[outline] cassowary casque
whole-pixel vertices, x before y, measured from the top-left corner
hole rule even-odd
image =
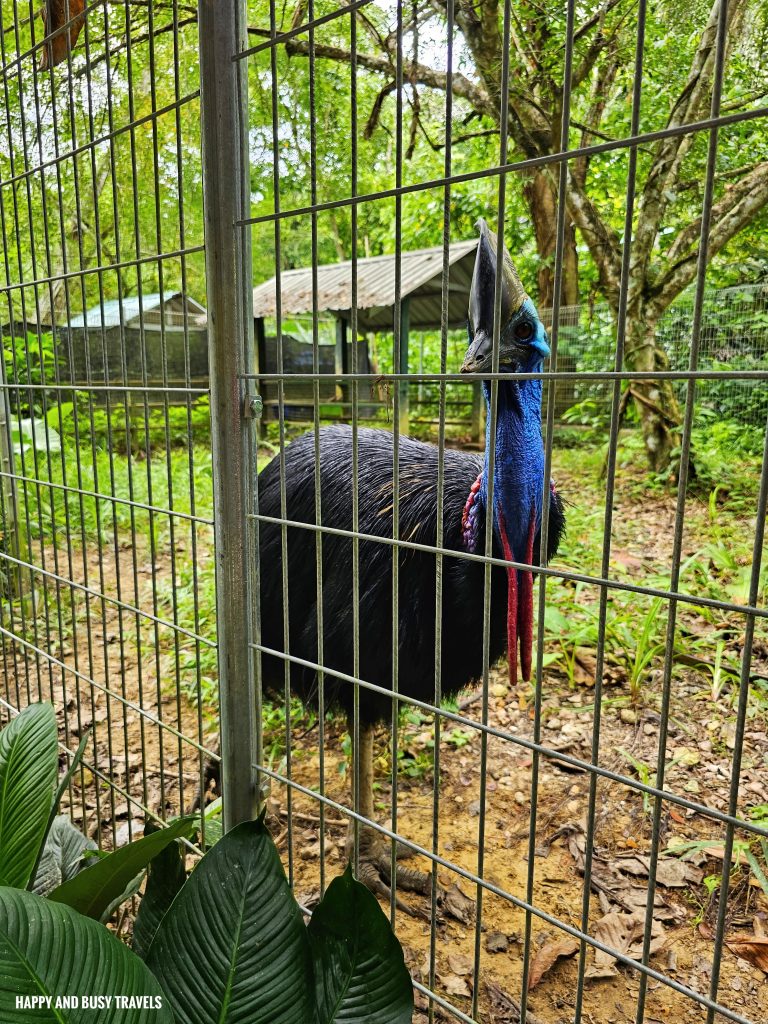
[[[475,373],[490,372],[493,358],[493,315],[496,275],[501,273],[501,323],[498,369],[509,377],[499,381],[493,476],[493,556],[530,565],[538,563],[544,484],[544,453],[541,432],[541,380],[519,379],[516,374],[538,372],[549,353],[546,332],[506,250],[500,262],[492,235],[482,219],[469,308],[469,346],[461,371]],[[388,691],[392,685],[392,560],[399,558],[398,691],[430,703],[434,699],[436,591],[435,554],[363,540],[359,544],[359,677]],[[441,693],[452,695],[482,676],[484,566],[479,562],[446,555],[443,562]],[[331,673],[353,674],[352,537],[324,534],[322,540],[322,657],[326,706],[340,706],[351,718],[354,686]],[[460,552],[484,552],[489,487],[490,421],[488,417],[485,456],[449,449],[444,452],[443,548]],[[491,573],[490,661],[494,662],[508,649],[511,681],[517,680],[518,651],[523,680],[530,679],[533,623],[533,577],[529,570],[494,568]],[[399,443],[399,538],[434,547],[437,537],[437,447],[402,436]],[[316,532],[287,527],[287,570],[289,601],[288,655],[313,663],[318,662]],[[387,430],[358,429],[359,531],[389,539],[393,536],[393,437]],[[331,426],[320,429],[320,497],[322,526],[352,531],[353,440],[349,426]],[[280,526],[262,521],[259,530],[262,644],[274,650],[284,650],[282,543]],[[287,519],[315,525],[315,439],[311,432],[293,442],[284,452]],[[360,812],[373,819],[373,726],[392,717],[391,697],[360,686]],[[385,894],[390,864],[389,844],[367,829],[361,839],[360,876],[377,891]],[[280,461],[276,457],[259,476],[259,512],[280,519]],[[545,490],[549,497],[548,558],[554,554],[565,525],[561,499],[552,485]],[[316,699],[318,683],[314,669],[290,663],[291,688],[307,703]],[[283,692],[285,660],[264,654],[262,663],[265,688]],[[407,870],[398,874],[398,885],[428,889],[428,876]],[[483,383],[485,398],[490,401],[489,384]]]

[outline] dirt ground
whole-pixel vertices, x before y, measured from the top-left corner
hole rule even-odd
[[[158,815],[189,807],[200,776],[200,751],[150,720],[157,719],[186,736],[211,746],[216,726],[172,690],[174,650],[167,640],[160,658],[148,657],[150,632],[140,629],[145,655],[140,659],[134,616],[93,602],[90,651],[80,605],[77,630],[52,653],[110,686],[113,697],[73,676],[38,672],[5,650],[6,681],[10,689],[53,699],[59,711],[63,740],[72,750],[86,727],[94,728],[88,756],[101,781],[87,771],[82,799],[75,798],[73,816],[89,833],[118,846],[143,828],[143,806]],[[713,970],[713,938],[725,826],[697,812],[665,802],[661,825],[661,850],[704,843],[686,854],[661,857],[650,965],[678,984],[707,995]],[[441,867],[438,881],[451,893],[452,913],[442,911],[434,947],[437,991],[469,1015],[473,988],[479,985],[479,1021],[515,1022],[521,994],[525,914],[502,897],[485,893],[482,910],[480,975],[473,974],[477,891],[471,882]],[[638,957],[650,849],[652,806],[619,782],[598,781],[589,933]],[[580,927],[589,773],[545,757],[539,765],[533,905],[575,927]],[[726,688],[715,700],[693,668],[675,676],[665,785],[679,795],[722,811],[727,808],[733,750],[734,694]],[[483,876],[504,892],[526,899],[533,763],[529,750],[509,740],[489,737]],[[720,1002],[754,1024],[768,1020],[768,986],[758,958],[768,924],[768,902],[746,862],[733,872],[719,990]],[[438,853],[471,873],[477,873],[481,740],[476,730],[446,726],[441,747]],[[346,822],[330,809],[321,847],[316,800],[294,793],[290,852],[285,788],[272,786],[272,823],[299,897],[309,903],[318,891],[322,849],[327,879],[344,869]],[[629,705],[622,680],[607,673],[598,762],[606,769],[642,779],[642,765],[655,769],[659,729],[658,700]],[[579,953],[554,926],[532,917],[533,965],[540,977],[529,993],[529,1021],[550,1024],[572,1021]],[[546,746],[589,761],[594,717],[588,651],[572,688],[557,667],[545,672],[541,735]],[[398,832],[426,848],[431,848],[433,776],[427,755],[433,727],[426,718],[403,727]],[[588,950],[583,1019],[591,1024],[629,1024],[635,1020],[639,981],[635,974]],[[620,557],[638,560],[638,571],[646,572],[648,559],[666,555],[671,499],[660,498],[654,508],[617,510],[617,523],[634,523],[615,539]],[[152,580],[168,575],[170,554],[165,551],[152,566],[144,545],[101,554],[105,592],[116,593],[117,579],[139,581],[137,593],[122,592],[122,600],[152,608]],[[768,801],[768,738],[764,716],[748,719],[739,794],[739,814]],[[504,669],[492,672],[488,724],[516,737],[532,737],[533,709],[508,689]],[[646,1022],[705,1022],[707,1010],[653,979],[647,988]],[[411,972],[426,985],[430,970],[430,926],[423,917],[397,912],[395,925]],[[316,725],[295,729],[292,777],[308,789],[319,786]],[[340,724],[326,726],[326,794],[335,801],[349,802]],[[383,823],[390,815],[388,735],[381,729],[377,745],[378,811]],[[479,718],[479,691],[469,691],[461,697],[462,715]],[[768,647],[759,641],[755,665],[768,676]],[[92,581],[98,578],[98,554],[89,550],[85,561]],[[417,994],[417,1023],[426,1022],[426,1002]],[[425,907],[424,897],[403,896],[415,910]],[[658,672],[648,678],[649,693],[658,691]],[[110,795],[107,779],[121,788]],[[428,868],[424,859],[406,864]]]

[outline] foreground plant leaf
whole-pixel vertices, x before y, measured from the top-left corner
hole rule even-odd
[[[162,920],[146,961],[167,995],[177,1024],[315,1024],[313,969],[309,941],[302,914],[291,893],[276,848],[263,822],[244,822],[225,835],[200,862]]]
[[[89,917],[100,919],[109,906],[125,892],[139,873],[145,869],[152,859],[179,837],[191,835],[195,827],[196,817],[190,816],[178,820],[169,826],[118,849],[51,891],[48,895],[48,899],[65,904]]]
[[[403,953],[386,917],[372,893],[354,878],[350,867],[331,882],[322,900],[313,913],[308,929],[313,954],[318,1008],[318,1024],[359,1021],[369,1024],[410,1024],[414,1010],[412,982],[404,962]]]
[[[47,1021],[62,1024],[92,1024],[96,1021],[118,1021],[125,1024],[174,1024],[159,985],[140,959],[103,927],[67,907],[18,889],[0,888],[0,1020],[5,1024],[42,1024]],[[17,997],[78,995],[103,994],[125,997],[149,997],[156,1008],[133,1008],[94,1010],[81,1007],[33,1010],[15,1007]]]
[[[50,810],[44,838],[39,847],[37,859],[31,877],[34,883],[28,887],[39,894],[43,894],[75,874],[77,870],[63,870],[64,859],[71,860],[74,853],[75,833],[79,836],[82,849],[96,849],[96,845],[69,823],[70,834],[65,838],[64,834],[67,830],[64,820],[65,816],[56,816],[62,798],[70,783],[81,761],[92,731],[88,728],[83,736],[67,770],[60,780]],[[62,866],[60,873],[48,875],[52,867],[50,857],[51,853]],[[45,870],[41,866],[44,857],[48,857]],[[52,839],[54,829],[58,830],[58,835]]]
[[[60,815],[55,818],[47,836],[45,845],[33,879],[29,888],[39,895],[45,895],[86,868],[89,864],[85,853],[98,850],[97,844],[86,836],[75,827],[67,815]]]
[[[51,704],[32,704],[27,707],[0,732],[0,884],[25,888],[32,877],[47,828],[58,770],[57,724],[54,710]]]
[[[151,861],[148,870],[147,882],[133,927],[132,948],[142,959],[146,959],[159,924],[186,880],[186,875],[183,855],[179,842],[170,844]]]

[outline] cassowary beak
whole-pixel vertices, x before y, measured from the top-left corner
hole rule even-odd
[[[480,233],[470,294],[469,316],[473,337],[460,371],[466,374],[491,371],[493,359],[493,331],[497,276],[500,270],[501,330],[499,357],[499,365],[514,366],[518,361],[520,353],[517,347],[505,339],[503,327],[521,308],[528,298],[507,250],[503,249],[501,261],[497,256],[495,236],[491,234],[485,221],[481,218],[477,224]]]
[[[476,332],[468,349],[461,367],[460,373],[472,373],[490,371],[492,366],[493,350],[492,337],[481,329]]]

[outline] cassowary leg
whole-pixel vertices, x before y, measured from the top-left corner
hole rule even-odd
[[[370,826],[358,823],[359,844],[358,877],[371,891],[387,900],[391,899],[392,855],[392,845],[390,839]],[[359,749],[359,813],[371,821],[375,821],[373,792],[374,776],[374,740],[375,730],[372,725],[361,725]],[[427,895],[431,894],[431,876],[424,872],[396,865],[395,870],[397,887],[405,891],[412,891]],[[351,818],[347,838],[347,854],[352,859],[354,851],[355,820]],[[413,916],[429,917],[425,910],[415,909],[396,899],[397,908]],[[410,850],[398,843],[397,857],[410,856]]]

